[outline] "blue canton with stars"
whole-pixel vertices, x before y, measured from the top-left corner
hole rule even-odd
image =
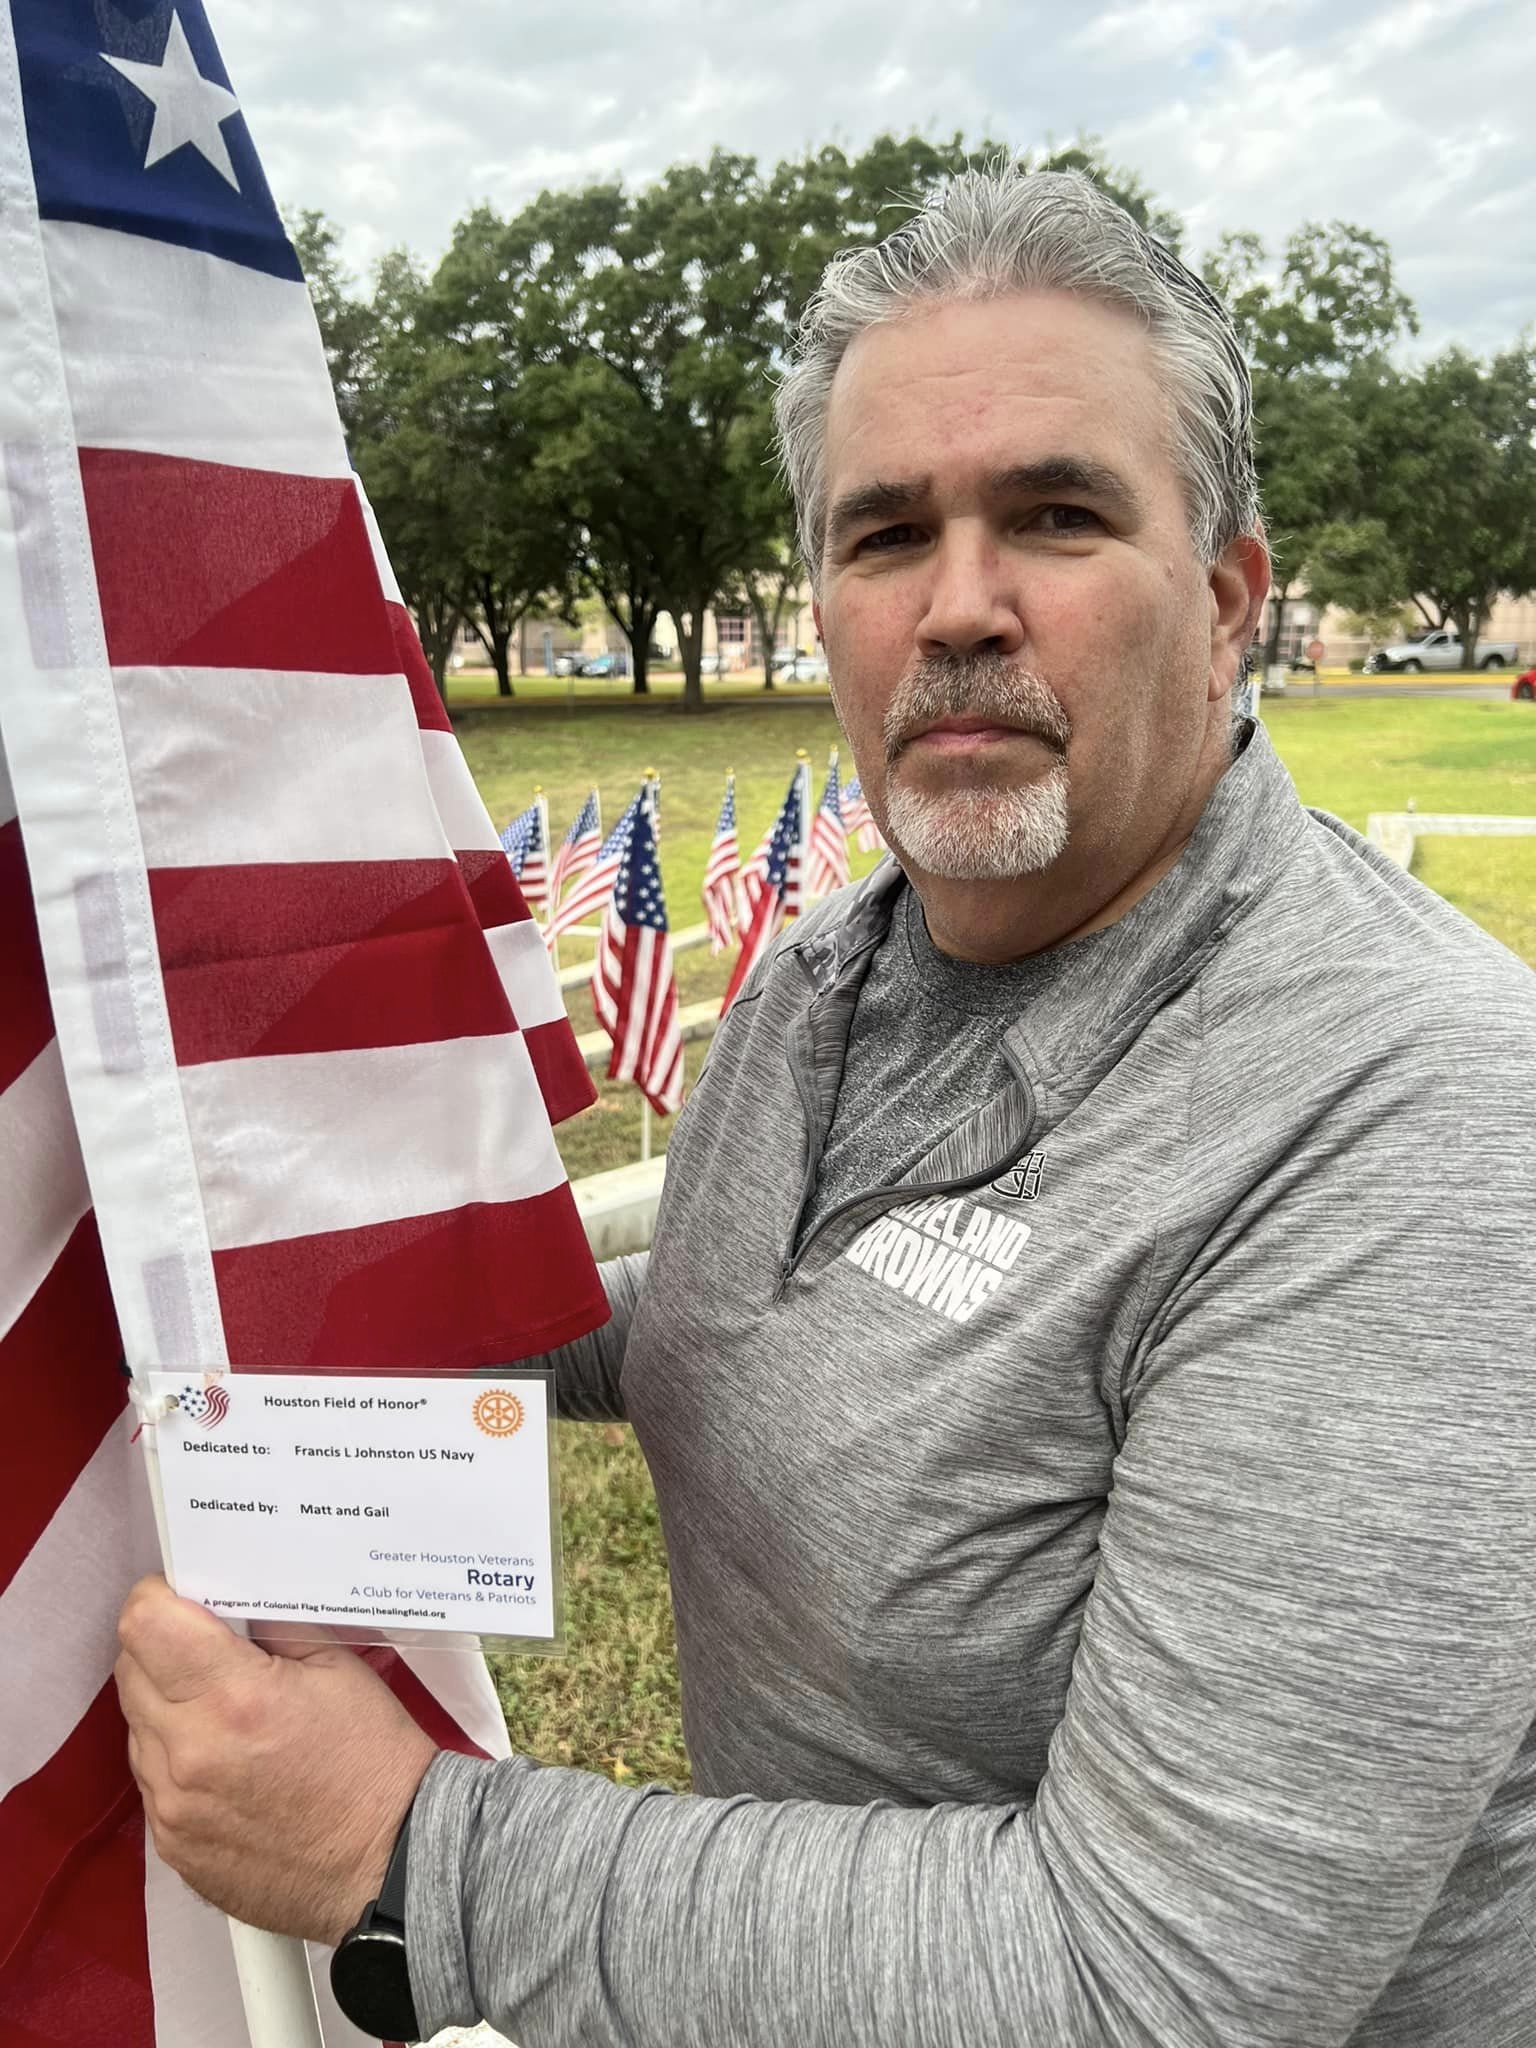
[[[644,926],[663,933],[668,929],[665,905],[650,809],[643,801],[638,807],[620,871],[616,879],[614,900],[620,918],[627,926]]]
[[[768,887],[783,893],[791,853],[798,849],[801,835],[800,802],[800,780],[798,773],[791,785],[775,824],[767,855],[766,866]]]
[[[501,844],[516,874],[521,877],[530,853],[542,851],[542,836],[539,806],[535,804],[516,817],[500,835]]]
[[[188,48],[199,79],[228,94],[230,84],[200,0],[11,0],[28,137],[40,213],[44,219],[86,223],[203,251],[278,277],[301,281],[302,271],[279,218],[241,111],[216,119],[222,95],[210,89],[206,133],[213,150],[227,158],[234,184],[193,141],[180,142],[153,161],[160,118],[156,101],[135,79],[154,83],[158,67],[174,77],[180,52]],[[125,60],[127,72],[115,69],[109,58]]]

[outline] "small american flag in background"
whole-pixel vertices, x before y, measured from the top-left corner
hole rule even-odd
[[[544,904],[550,893],[546,853],[548,834],[546,806],[542,796],[536,795],[533,804],[511,821],[499,837],[525,898],[530,905]]]
[[[614,1043],[608,1078],[633,1080],[659,1115],[673,1114],[682,1101],[683,1061],[675,977],[648,790],[639,799],[633,828],[624,850],[602,926],[591,982],[595,1013]]]
[[[593,913],[605,907],[612,891],[641,800],[637,795],[603,844],[594,863],[576,882],[568,896],[545,929],[546,944]]]
[[[862,789],[860,778],[856,776],[843,785],[840,795],[840,807],[846,832],[851,836],[855,836],[858,849],[863,852],[877,851],[886,844],[875,823]]]
[[[227,1925],[160,1862],[147,1835],[111,1681],[115,1616],[130,1582],[160,1560],[121,1364],[184,1373],[205,1424],[220,1404],[197,1375],[212,1370],[447,1370],[505,1363],[593,1329],[606,1307],[549,1125],[593,1099],[542,942],[464,761],[347,457],[314,313],[200,0],[0,0],[0,976],[0,1382],[12,1447],[0,1496],[0,1686],[6,1693],[0,1797],[0,2042],[64,2048],[246,2048]],[[394,1689],[438,1743],[505,1753],[505,1726],[482,1666],[408,1650],[377,1654]],[[320,1975],[316,1991],[331,2042],[356,2044]]]
[[[737,829],[734,775],[728,773],[725,793],[714,837],[708,855],[701,893],[709,927],[712,953],[718,954],[734,940],[741,917],[739,847]]]
[[[848,837],[840,806],[840,788],[837,749],[832,749],[823,796],[810,828],[806,867],[806,890],[812,896],[827,895],[850,880]]]
[[[549,881],[549,902],[552,910],[557,904],[564,885],[589,870],[597,858],[602,840],[599,792],[594,786],[569,828],[554,858]]]
[[[803,768],[797,767],[778,815],[766,841],[761,872],[746,879],[748,919],[736,965],[721,1006],[721,1016],[727,1012],[747,978],[787,918],[799,912],[805,778]]]

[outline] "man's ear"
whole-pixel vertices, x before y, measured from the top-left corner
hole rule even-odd
[[[813,620],[818,641],[824,645],[824,638],[822,628],[822,618],[821,607],[819,598],[813,596],[812,607]]]
[[[1270,559],[1262,534],[1239,536],[1229,543],[1208,574],[1211,597],[1211,654],[1208,699],[1213,703],[1230,692],[1253,638],[1270,585]]]

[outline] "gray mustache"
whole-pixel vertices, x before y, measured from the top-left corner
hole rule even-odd
[[[978,716],[1032,735],[1064,754],[1071,739],[1071,722],[1053,691],[1039,676],[994,657],[971,657],[959,660],[930,660],[918,663],[900,685],[886,712],[881,733],[888,767],[911,739],[944,717]]]

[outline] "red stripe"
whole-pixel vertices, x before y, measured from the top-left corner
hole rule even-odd
[[[9,1972],[35,1921],[47,1923],[31,1943],[33,1951],[64,1936],[50,1893],[72,1864],[83,1864],[99,1833],[120,1818],[125,1801],[130,1803],[142,1838],[142,1822],[127,1760],[126,1736],[112,1680],[108,1676],[85,1715],[38,1772],[15,1788],[0,1807],[0,1987],[0,2013],[9,1995]],[[141,1861],[136,1891],[119,1911],[121,1937],[131,1917],[143,1928],[143,1881]],[[112,1930],[102,1929],[103,1941],[111,1941]]]
[[[0,828],[0,1094],[25,1070],[54,1036],[54,1029],[19,821],[14,818]]]
[[[303,477],[123,450],[81,449],[80,463],[109,655],[115,665],[187,666],[394,675],[399,660],[360,504],[352,479]]]
[[[216,1252],[213,1259],[229,1352],[236,1369],[273,1371],[345,1368],[383,1372],[451,1371],[507,1363],[553,1348],[602,1324],[608,1311],[568,1185],[513,1204],[473,1204],[456,1211]]]
[[[512,1020],[508,1001],[457,864],[444,861],[262,864],[152,871],[150,884],[177,1060],[184,1064],[239,1057],[418,1043],[505,1032]]]
[[[721,1006],[720,1017],[725,1016],[759,958],[765,951],[782,923],[782,906],[778,891],[763,886],[758,892],[749,927],[743,938],[740,951]]]
[[[481,924],[485,928],[530,921],[532,914],[505,853],[499,849],[472,849],[457,852],[456,857]]]
[[[7,1586],[127,1401],[127,1381],[118,1368],[121,1346],[93,1215],[81,1219],[54,1265],[0,1345],[0,1392],[4,1393],[8,1443],[3,1515],[0,1519],[0,1590]]]
[[[419,728],[452,731],[451,720],[423,651],[412,619],[403,606],[387,600],[388,619],[395,649],[395,664],[404,675],[409,685]]]
[[[543,1025],[529,1027],[522,1033],[551,1124],[556,1125],[590,1107],[599,1097],[568,1021],[562,1018]]]
[[[74,1856],[46,1899],[46,1908],[9,1964],[0,1965],[0,2041],[12,2048],[155,2048],[156,2036],[144,1914],[144,1824],[136,1793],[129,1793],[92,1840]]]

